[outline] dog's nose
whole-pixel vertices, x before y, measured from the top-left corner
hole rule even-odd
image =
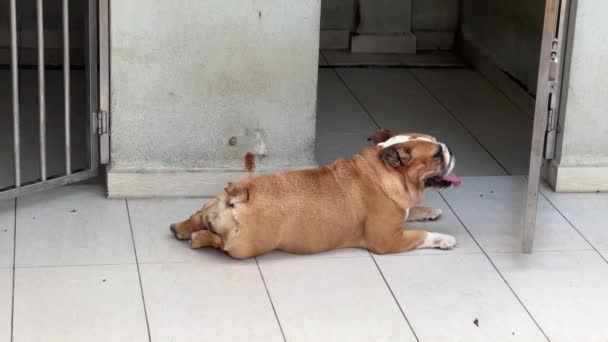
[[[176,226],[175,224],[171,224],[170,227],[170,231],[174,233],[175,235],[176,233]]]

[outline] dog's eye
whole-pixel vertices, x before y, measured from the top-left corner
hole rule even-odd
[[[444,154],[443,156],[443,152],[440,148],[437,153],[433,156],[433,158],[437,158],[441,160],[443,160]]]

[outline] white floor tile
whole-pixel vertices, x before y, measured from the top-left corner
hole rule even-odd
[[[142,281],[150,325],[151,339],[157,341],[282,341],[282,335],[257,267],[254,260],[237,261],[220,254],[200,255],[196,263],[176,264],[149,264],[141,265]]]
[[[115,266],[88,266],[25,268],[16,270],[15,283],[14,341],[60,341],[65,342],[96,341],[131,342],[148,341],[145,318],[136,265],[117,265]]]
[[[135,263],[134,252],[125,200],[109,200],[105,198],[101,186],[69,186],[20,198],[18,202],[17,219],[16,267],[35,266],[54,266]]]
[[[0,268],[5,267],[12,267],[13,265],[14,230],[15,219],[14,200],[7,200],[5,201],[0,201]]]
[[[525,209],[526,191],[527,183],[524,177],[468,177],[463,179],[463,184],[459,188],[445,190],[443,194],[458,216],[480,244],[486,251],[501,252],[521,252]],[[540,196],[539,200],[537,224],[534,248],[537,251],[587,250],[591,248],[557,211],[550,204],[546,199]]]
[[[608,217],[608,194],[604,193],[586,193],[582,194],[566,193],[555,193],[546,186],[543,186],[542,191],[545,195],[566,218],[598,249],[608,249],[608,231],[607,227]]]
[[[475,71],[464,69],[418,69],[412,71],[416,77],[428,87],[433,93],[482,143],[512,174],[526,174],[528,168],[531,138],[532,120],[491,84]]]
[[[160,199],[128,200],[129,209],[139,263],[188,262],[202,257],[200,251],[190,249],[187,241],[178,241],[169,230],[170,224],[182,221],[188,218],[197,211],[201,209],[207,199],[197,198],[187,198],[183,199]]]
[[[318,133],[317,135],[315,152],[317,161],[317,163],[321,166],[329,164],[340,158],[350,159],[351,158],[363,149],[372,145],[372,143],[368,141],[370,134],[362,133]]]
[[[370,257],[363,258],[318,258],[260,259],[260,265],[282,326],[288,341],[415,341],[414,337]]]
[[[374,69],[364,68],[362,69],[337,69],[338,72],[363,106],[368,110],[381,127],[388,128],[404,132],[426,132],[435,131],[439,132],[458,131],[464,131],[460,125],[446,110],[412,75],[407,69]]]
[[[374,123],[369,116],[349,91],[333,69],[319,69],[319,75],[317,109],[317,133],[348,133],[361,132],[370,137],[377,129]]]
[[[458,245],[452,250],[447,251],[438,249],[425,249],[408,252],[401,254],[391,254],[394,255],[408,255],[431,254],[449,254],[472,253],[482,253],[481,251],[445,202],[437,192],[429,189],[425,195],[425,199],[421,205],[433,207],[442,209],[443,213],[441,217],[436,221],[418,222],[407,222],[405,225],[406,229],[419,229],[451,235],[455,237]]]
[[[608,326],[605,321],[608,316],[608,265],[593,251],[591,252],[541,253],[536,253],[531,255],[513,254],[491,254],[492,259],[531,313],[548,336],[552,342],[586,341],[608,341]]]
[[[545,341],[542,333],[483,254],[467,255],[394,257],[376,256],[378,263],[418,337],[422,341]]]
[[[0,268],[0,342],[7,342],[11,341],[11,322],[12,300],[12,268]]]

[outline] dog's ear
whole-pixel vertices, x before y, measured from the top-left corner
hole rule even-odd
[[[380,158],[391,166],[395,168],[404,166],[408,163],[411,158],[410,154],[409,149],[400,146],[394,145],[380,150],[379,154]]]
[[[368,141],[372,141],[374,144],[378,144],[384,142],[393,137],[399,134],[395,131],[387,129],[381,129],[368,139]]]

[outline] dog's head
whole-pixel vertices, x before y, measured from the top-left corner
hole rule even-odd
[[[459,186],[461,182],[459,178],[452,172],[455,165],[455,157],[448,147],[443,143],[437,141],[434,137],[427,135],[414,133],[408,134],[398,134],[394,131],[382,130],[375,135],[372,139],[377,144],[379,151],[379,158],[385,162],[388,166],[402,173],[411,183],[418,184],[424,184],[424,187],[445,188],[452,186]]]

